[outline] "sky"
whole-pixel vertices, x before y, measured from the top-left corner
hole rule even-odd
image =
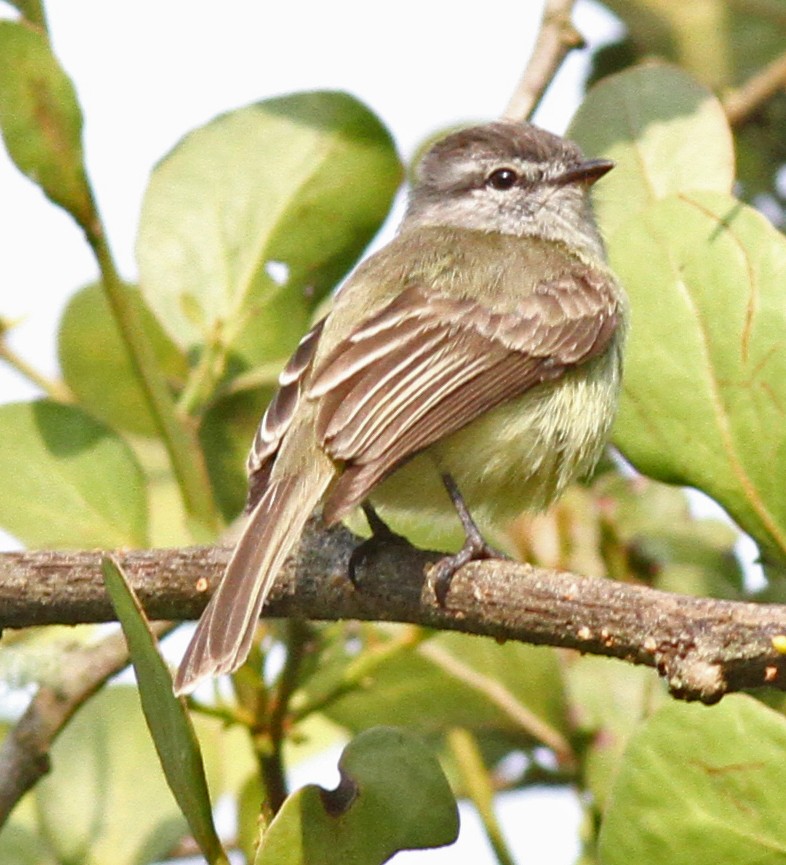
[[[432,132],[462,121],[492,119],[502,112],[531,52],[543,0],[484,0],[480,22],[478,5],[406,0],[384,6],[356,0],[275,3],[228,0],[223,3],[139,0],[133,4],[103,3],[98,0],[50,0],[47,9],[55,51],[75,84],[85,115],[84,139],[88,169],[120,271],[129,281],[135,279],[134,240],[143,193],[151,168],[186,132],[225,111],[272,95],[317,88],[346,89],[367,103],[392,131],[404,157]],[[10,336],[13,348],[48,376],[57,374],[55,331],[69,294],[96,277],[97,269],[82,236],[66,214],[49,204],[35,186],[18,172],[0,148],[0,316],[19,323]],[[577,104],[586,72],[587,52],[576,52],[569,58],[535,118],[541,126],[563,132]],[[576,10],[577,25],[592,43],[608,38],[616,26],[604,9],[581,1]],[[0,363],[0,403],[37,396],[34,387]],[[0,15],[9,13],[0,0]]]
[[[49,0],[46,5],[55,52],[74,82],[86,118],[84,134],[88,170],[122,276],[135,279],[134,242],[141,203],[150,169],[185,133],[225,111],[271,96],[299,90],[330,88],[347,90],[370,106],[390,128],[403,155],[408,158],[424,138],[457,122],[491,120],[502,112],[524,68],[536,34],[543,0],[485,0],[480,4],[404,0],[380,5],[363,0],[291,0],[281,3],[239,0],[211,3],[200,0],[137,0],[133,3],[106,3],[99,0]],[[47,202],[33,184],[19,174],[0,147],[0,316],[18,322],[9,340],[15,351],[48,377],[57,375],[55,334],[67,297],[98,274],[87,246],[68,216]],[[552,792],[506,798],[499,804],[504,824],[516,826],[514,848],[523,861],[560,865],[575,861],[578,811],[570,797]],[[587,68],[588,51],[571,54],[534,120],[553,132],[563,133],[579,101]],[[492,861],[468,813],[458,848],[398,855],[397,865]],[[606,11],[590,2],[579,0],[574,20],[591,46],[610,39],[620,30]],[[0,404],[39,396],[32,385],[0,362]],[[16,548],[15,542],[0,532],[0,549]],[[0,16],[9,17],[13,11],[0,0]]]

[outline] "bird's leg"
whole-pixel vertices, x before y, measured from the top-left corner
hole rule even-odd
[[[388,539],[400,538],[401,536],[394,533],[378,514],[372,504],[367,500],[360,504],[366,518],[373,537],[377,537],[381,540]]]
[[[507,558],[504,554],[489,545],[485,540],[471,515],[467,506],[451,474],[442,473],[442,481],[452,501],[465,533],[465,543],[456,554],[444,556],[431,568],[430,579],[440,606],[444,606],[453,576],[461,567],[472,561],[496,558]]]
[[[361,506],[366,517],[372,536],[358,545],[351,554],[348,565],[348,576],[353,585],[357,588],[356,573],[363,560],[381,544],[392,543],[408,543],[405,538],[393,532],[377,513],[369,501],[364,501]]]

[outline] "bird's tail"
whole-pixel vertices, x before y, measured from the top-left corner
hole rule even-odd
[[[251,514],[221,581],[203,614],[178,670],[175,682],[175,693],[188,693],[204,678],[234,671],[243,663],[249,653],[259,615],[280,568],[302,533],[305,523],[321,498],[332,478],[331,466],[326,464],[312,467],[309,471],[272,479]]]

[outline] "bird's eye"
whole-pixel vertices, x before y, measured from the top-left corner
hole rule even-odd
[[[487,177],[486,184],[491,187],[497,190],[509,190],[515,185],[519,178],[517,172],[510,168],[500,168],[495,170]]]

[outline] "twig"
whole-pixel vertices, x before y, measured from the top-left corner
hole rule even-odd
[[[526,732],[534,739],[552,750],[560,766],[575,766],[575,756],[570,744],[567,740],[556,728],[540,718],[531,710],[520,702],[503,683],[472,668],[439,646],[432,643],[425,643],[418,648],[419,653],[448,675],[481,694],[505,715],[509,717],[521,731]]]
[[[394,635],[383,641],[376,641],[372,647],[368,645],[358,656],[345,665],[337,682],[326,691],[313,696],[302,691],[293,697],[289,715],[292,725],[316,712],[323,711],[341,697],[362,687],[363,683],[372,679],[375,670],[399,656],[412,651],[431,637],[430,632],[416,626],[401,629]]]
[[[528,119],[533,114],[543,95],[568,53],[573,49],[584,45],[583,38],[570,19],[575,0],[546,0],[541,25],[533,52],[521,79],[503,114],[503,119],[520,121]]]
[[[287,795],[287,789],[283,753],[289,715],[290,700],[297,687],[300,670],[310,642],[312,629],[301,620],[293,619],[288,622],[287,655],[284,665],[275,689],[275,694],[267,714],[266,744],[256,748],[262,783],[266,798],[266,806],[274,816],[283,805]]]
[[[730,124],[736,127],[742,126],[768,101],[775,95],[786,88],[786,51],[760,71],[751,76],[744,84],[728,93],[723,100],[724,109]]]
[[[0,764],[3,768],[0,778],[0,826],[2,826],[17,802],[50,768],[49,751],[54,740],[76,711],[114,675],[129,664],[129,654],[122,634],[113,634],[94,647],[78,649],[69,654],[56,683],[41,686],[25,712],[3,741],[0,751]],[[171,623],[159,622],[154,625],[154,632],[160,637],[173,628]]]
[[[183,502],[188,513],[205,528],[217,529],[220,523],[202,449],[199,445],[195,426],[179,413],[155,354],[142,326],[141,311],[137,300],[126,289],[119,275],[96,211],[92,217],[82,223],[86,238],[94,254],[101,273],[101,283],[148,406],[167,451]]]
[[[481,820],[485,833],[499,865],[515,865],[515,861],[505,841],[503,833],[494,811],[494,790],[476,738],[467,729],[455,728],[447,733],[447,742],[451,753],[456,763],[464,794],[471,800]]]
[[[296,556],[286,564],[271,594],[267,616],[322,620],[350,619],[405,622],[440,629],[575,649],[657,668],[675,696],[713,703],[729,692],[768,685],[786,691],[786,656],[778,649],[786,640],[786,606],[680,596],[646,587],[495,560],[468,564],[455,575],[444,607],[438,606],[425,574],[440,554],[420,551],[403,544],[380,544],[355,573],[361,590],[355,590],[346,577],[348,558],[358,539],[342,528],[323,531],[312,521]],[[101,553],[43,552],[0,554],[0,627],[22,627],[36,624],[111,621],[114,613],[105,593],[100,569]],[[215,586],[227,562],[230,548],[188,548],[116,553],[150,618],[197,618],[208,599],[208,586]]]
[[[59,380],[49,380],[10,347],[6,335],[7,328],[0,319],[0,359],[35,386],[52,399],[61,402],[70,402],[74,399],[67,386]]]

